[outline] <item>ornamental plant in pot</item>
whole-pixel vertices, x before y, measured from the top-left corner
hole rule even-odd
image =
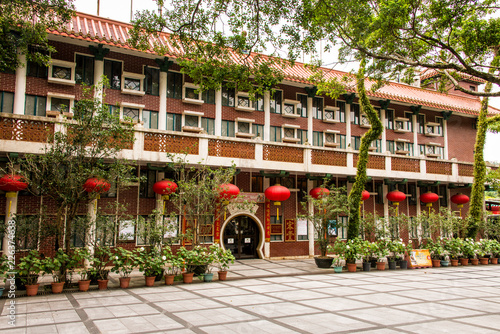
[[[362,259],[362,254],[360,250],[360,245],[362,240],[358,238],[353,238],[355,239],[350,239],[345,242],[341,241],[336,241],[333,247],[334,253],[344,258],[346,262],[347,268],[349,272],[356,272],[356,260]]]
[[[488,265],[489,261],[492,256],[491,247],[491,240],[487,239],[481,239],[477,245],[477,254],[479,258],[480,263],[483,265]]]
[[[120,247],[116,248],[114,254],[110,258],[111,262],[113,266],[111,271],[120,275],[120,288],[128,288],[130,283],[130,275],[134,268],[135,264],[135,260],[133,252]]]
[[[89,288],[91,280],[90,279],[91,269],[87,266],[86,259],[89,263],[92,258],[88,249],[86,248],[76,248],[72,254],[73,260],[75,264],[76,270],[75,268],[76,273],[80,276],[80,280],[78,281],[79,291],[87,291]],[[81,268],[76,266],[81,265]]]
[[[163,256],[160,252],[155,249],[147,250],[143,247],[142,247],[134,251],[135,264],[139,265],[139,270],[142,271],[145,277],[146,287],[153,287],[157,275],[162,275],[164,270],[165,260],[163,260]]]
[[[374,255],[377,259],[377,270],[385,270],[385,265],[386,267],[385,260],[389,253],[385,240],[378,240],[378,241],[374,243],[376,249]]]
[[[163,254],[162,258],[165,259],[164,277],[166,285],[173,285],[175,276],[179,275],[182,266],[182,262],[180,261],[178,256],[173,254],[170,246],[165,246],[163,250]]]
[[[494,239],[491,239],[490,242],[490,247],[492,256],[491,259],[491,264],[498,264],[498,259],[500,256],[500,242]]]
[[[471,259],[475,259],[476,257],[476,247],[475,243],[472,239],[468,238],[462,240],[461,246],[461,250],[463,257],[464,258],[460,259],[462,265],[468,265],[469,260]]]
[[[444,250],[443,246],[439,240],[435,241],[428,237],[425,241],[425,247],[430,250],[429,251],[431,256],[432,262],[432,266],[435,267],[440,267],[441,265],[440,263],[443,256]]]
[[[11,268],[11,262],[8,261],[8,257],[6,255],[2,255],[1,257],[0,255],[0,278],[4,278],[5,283],[6,282],[5,286],[8,287],[9,283],[7,283],[7,280],[14,279],[6,276],[12,271]],[[4,287],[0,288],[0,297],[3,295]]]
[[[343,269],[342,264],[342,263],[345,259],[344,260],[343,255],[337,254],[333,257],[333,263],[332,263],[334,270],[335,273],[341,273]],[[333,248],[330,244],[328,247],[328,252],[330,253],[334,253],[335,251],[334,246]]]
[[[390,270],[395,270],[396,268],[396,261],[398,258],[398,253],[401,253],[401,247],[399,246],[403,246],[399,240],[390,240],[385,242],[386,247],[388,251],[387,259],[388,263],[388,266]]]
[[[32,296],[36,295],[39,287],[38,280],[40,274],[44,269],[44,264],[42,259],[41,261],[39,252],[35,250],[31,250],[25,257],[21,258],[17,266],[18,270],[18,275],[21,277],[22,281],[26,286],[26,292],[28,296]]]
[[[371,266],[371,262],[370,261],[378,251],[378,247],[377,247],[376,243],[373,243],[366,240],[362,240],[360,244],[360,251],[362,255],[363,265],[363,271],[370,271]]]
[[[230,264],[234,264],[235,258],[231,251],[232,250],[224,250],[217,244],[212,244],[209,249],[214,255],[214,259],[213,264],[218,270],[218,279],[222,281],[226,280],[228,271]]]
[[[66,270],[62,268],[66,268],[66,264],[70,261],[70,256],[61,249],[59,249],[52,258],[48,257],[43,260],[44,272],[52,276],[53,282],[51,283],[52,293],[56,294],[62,292],[64,286],[66,275]]]
[[[345,187],[338,188],[332,187],[328,189],[325,184],[320,187],[312,189],[310,193],[306,197],[307,201],[302,202],[304,212],[310,212],[306,215],[300,215],[301,218],[305,218],[313,224],[317,237],[315,241],[318,246],[321,255],[315,258],[316,265],[320,268],[330,268],[334,259],[327,256],[327,251],[331,238],[335,236],[334,231],[340,227],[337,222],[339,221],[338,216],[348,212],[347,199],[347,193]],[[312,211],[309,210],[309,202],[312,206]]]
[[[107,264],[111,255],[110,247],[105,246],[100,246],[94,249],[94,254],[91,259],[91,264],[90,275],[96,277],[97,277],[97,281],[99,290],[106,290],[108,285],[109,280],[108,278],[109,274],[109,270],[106,269]]]
[[[458,266],[459,259],[462,254],[462,240],[458,238],[451,238],[449,239],[444,239],[444,249],[448,252],[451,264],[451,266]]]

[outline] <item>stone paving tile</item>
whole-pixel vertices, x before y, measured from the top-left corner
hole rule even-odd
[[[158,292],[155,294],[150,294],[142,295],[141,297],[151,302],[158,302],[170,300],[181,300],[197,298],[199,297],[195,294],[187,291],[182,291],[178,292]]]
[[[224,287],[222,288],[212,289],[201,291],[197,291],[197,293],[206,297],[230,296],[239,295],[251,294],[251,292],[246,290],[235,287]]]
[[[256,269],[252,268],[244,271],[241,270],[237,273],[241,275],[239,276],[266,276],[276,274],[267,270]],[[229,275],[228,273],[228,277],[231,277],[230,273]]]
[[[495,294],[500,294],[498,287],[477,287],[479,288],[471,287],[447,287],[437,289],[433,288],[428,291],[436,291],[458,295],[464,297],[478,298],[485,297],[489,297]]]
[[[349,331],[373,327],[373,325],[360,321],[338,315],[322,313],[324,314],[315,314],[289,317],[276,319],[276,321],[295,327],[308,333],[322,334],[323,333],[332,333],[342,331]]]
[[[80,318],[76,312],[77,311],[70,309],[72,310],[67,310],[44,312],[34,313],[27,315],[27,326],[33,326],[58,323],[80,321]]]
[[[373,307],[375,308],[364,309],[361,311],[352,310],[354,311],[343,311],[337,312],[340,314],[357,318],[363,321],[369,321],[376,324],[385,326],[390,325],[404,324],[408,323],[417,322],[424,322],[430,320],[434,320],[435,318],[430,316],[422,315],[406,311],[401,311],[386,307]]]
[[[56,324],[57,333],[60,334],[85,334],[89,333],[88,329],[86,327],[83,323],[79,322],[74,322],[76,323]]]
[[[276,269],[268,269],[269,272],[282,275],[286,275],[301,274],[305,272],[304,270],[296,268],[278,268]]]
[[[26,330],[26,334],[50,334],[57,333],[57,329],[55,325],[49,325],[47,326],[38,326],[28,327]]]
[[[224,307],[224,305],[215,301],[209,299],[203,298],[199,298],[197,299],[191,299],[185,300],[181,302],[173,301],[155,302],[154,304],[159,307],[167,311],[172,312],[186,311],[193,310],[204,309],[217,308]]]
[[[242,287],[243,289],[248,290],[252,292],[259,293],[275,292],[284,291],[288,291],[297,290],[297,288],[289,286],[290,285],[268,283],[264,285],[260,285],[244,286]]]
[[[414,312],[426,315],[439,315],[439,317],[444,318],[466,317],[471,316],[480,315],[485,314],[479,310],[473,310],[439,303],[433,302],[427,302],[425,303],[419,303],[404,305],[392,306],[395,308],[405,311],[410,312]]]
[[[333,284],[321,281],[316,281],[312,280],[310,281],[300,282],[296,282],[286,283],[286,285],[300,289],[306,289],[323,288],[332,287]]]
[[[318,313],[322,312],[320,310],[295,303],[289,302],[275,302],[277,303],[256,305],[242,306],[241,308],[268,318],[286,317],[288,316]]]
[[[330,298],[316,299],[312,300],[300,301],[298,303],[309,306],[318,308],[323,310],[332,312],[334,311],[355,309],[373,307],[373,304],[371,304],[346,298],[336,297],[328,297]]]
[[[447,301],[442,301],[439,303],[455,306],[457,306],[474,310],[479,310],[483,311],[488,312],[500,313],[500,300],[494,298],[490,299],[483,298],[485,299],[479,299],[469,298],[467,299]]]
[[[385,292],[400,291],[404,291],[408,289],[408,288],[395,284],[368,284],[366,285],[361,285],[360,287],[365,290],[373,292]]]
[[[382,329],[367,330],[359,331],[352,332],[350,333],[376,334],[399,334],[402,332],[399,330],[394,330],[386,328],[384,328]]]
[[[66,295],[64,294],[57,294],[55,295],[41,295],[35,296],[28,298],[19,298],[16,300],[16,304],[22,304],[31,303],[29,304],[36,303],[46,303],[52,301],[66,301],[67,299]]]
[[[260,320],[258,321],[254,321],[241,323],[221,325],[202,327],[200,329],[207,333],[212,334],[227,334],[240,333],[244,334],[253,333],[268,333],[277,334],[296,333],[296,331],[281,326],[264,320]]]
[[[287,276],[283,277],[270,277],[262,278],[263,281],[274,283],[288,283],[293,282],[306,281],[312,279],[310,278],[308,279],[303,277]]]
[[[500,322],[500,314],[494,314],[490,315],[487,315],[471,317],[465,317],[456,319],[454,320],[463,323],[472,325],[476,325],[489,328],[494,329],[498,331]]]
[[[407,331],[412,333],[425,334],[433,333],[434,334],[441,334],[448,333],[459,334],[482,333],[480,334],[498,333],[498,330],[493,330],[485,328],[479,328],[476,326],[457,322],[454,320],[452,321],[444,320],[441,321],[422,323],[404,326],[398,326],[397,328],[401,330]]]
[[[249,314],[232,308],[226,307],[227,308],[222,308],[206,310],[201,310],[182,312],[175,312],[174,315],[190,323],[195,326],[199,326],[220,324],[227,323],[254,320],[258,319],[254,316]]]
[[[219,297],[215,297],[214,299],[221,302],[231,305],[237,306],[248,305],[260,304],[269,303],[275,303],[281,300],[264,295],[237,295],[235,296]]]
[[[408,291],[400,292],[396,291],[391,293],[405,297],[413,298],[426,301],[437,301],[453,299],[458,299],[462,298],[461,296],[440,291],[422,290],[406,290]]]
[[[320,289],[322,293],[335,296],[350,296],[360,294],[364,294],[373,292],[371,290],[367,290],[363,288],[354,287],[342,286],[339,286],[335,287],[326,288]]]
[[[248,279],[239,280],[231,281],[226,281],[222,284],[225,286],[243,287],[250,286],[259,286],[267,284],[272,284],[269,282],[267,282],[261,279]]]
[[[15,320],[15,327],[22,327],[26,326],[27,318],[26,314],[17,314]],[[9,319],[6,317],[2,317],[1,321],[0,322],[0,331],[2,331],[6,329],[12,329],[12,324],[11,326],[8,322]]]
[[[2,334],[26,334],[27,329],[25,328],[19,328],[11,327],[8,329],[4,329],[2,330]]]
[[[349,298],[363,302],[369,303],[380,306],[394,305],[403,304],[411,304],[420,302],[421,301],[408,297],[394,294],[390,293],[376,293],[372,294],[368,294],[356,295],[349,296]]]
[[[285,300],[290,301],[306,300],[310,299],[321,298],[325,296],[324,293],[315,292],[311,290],[293,290],[291,291],[285,291],[266,293],[267,295]]]

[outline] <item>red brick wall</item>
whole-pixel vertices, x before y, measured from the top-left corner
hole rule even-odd
[[[448,158],[451,159],[455,158],[459,161],[470,162],[474,162],[474,148],[476,133],[476,129],[473,128],[474,118],[452,115],[447,122],[448,138]]]
[[[1,73],[0,71],[0,83],[1,91],[14,92],[15,90],[15,74],[11,74]]]

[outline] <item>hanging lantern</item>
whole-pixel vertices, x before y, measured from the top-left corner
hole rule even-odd
[[[459,193],[461,194],[457,194],[451,197],[451,202],[455,204],[457,204],[458,208],[462,208],[463,206],[463,204],[465,204],[469,202],[469,198],[467,195],[463,194]]]
[[[240,192],[240,190],[236,185],[232,184],[224,184],[220,185],[218,190],[219,194],[219,199],[223,201],[224,205],[228,205],[230,200],[238,196]],[[226,215],[227,211],[225,208],[224,213],[224,222],[226,219]]]
[[[18,175],[14,175],[8,174],[9,175],[4,175],[0,180],[0,190],[2,190],[6,192],[16,192],[24,190],[28,187],[28,185],[24,180],[22,176]]]
[[[90,178],[84,183],[83,187],[86,192],[91,193],[98,193],[96,199],[100,199],[100,193],[103,193],[109,191],[111,184],[104,180],[96,178]],[[95,209],[94,207],[96,213],[97,211],[97,201],[95,201],[94,203]]]
[[[153,185],[153,191],[157,194],[161,195],[163,209],[162,214],[164,214],[165,210],[165,200],[169,200],[169,195],[173,193],[177,190],[178,187],[176,183],[170,180],[165,179],[157,182]]]
[[[275,185],[270,187],[265,190],[265,194],[266,198],[272,201],[274,201],[274,205],[279,206],[281,205],[281,201],[283,201],[287,200],[290,196],[290,190],[285,187],[278,184]],[[279,208],[277,208],[277,219],[279,222]]]
[[[6,198],[15,198],[16,196],[16,192],[24,190],[29,186],[24,180],[22,176],[9,174],[3,176],[0,180],[0,190],[6,191]],[[7,216],[9,218],[12,204],[12,199],[9,199],[9,206],[7,212]]]
[[[370,194],[367,190],[363,190],[361,196],[361,200],[364,201],[368,199],[369,199],[370,195]]]
[[[330,194],[330,192],[327,188],[321,187],[317,187],[310,190],[309,195],[315,199],[318,199],[326,197]]]
[[[420,196],[420,201],[426,204],[426,205],[429,209],[429,215],[431,212],[432,203],[436,202],[439,200],[439,196],[435,193],[428,191],[430,192],[425,193]]]
[[[395,206],[398,206],[400,201],[401,202],[404,201],[406,199],[406,195],[402,192],[398,190],[396,190],[388,193],[387,196],[386,196],[389,201],[393,202]]]
[[[500,206],[491,206],[492,215],[493,214],[500,214]]]

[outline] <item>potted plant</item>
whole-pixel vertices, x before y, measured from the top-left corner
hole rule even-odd
[[[234,263],[235,259],[234,255],[232,254],[231,250],[223,250],[218,244],[210,245],[210,250],[214,255],[214,260],[213,264],[218,268],[218,279],[222,281],[226,280],[229,267],[229,265]]]
[[[18,273],[26,287],[26,292],[28,296],[32,296],[36,295],[39,287],[38,280],[40,274],[44,269],[44,264],[40,257],[40,253],[36,250],[31,250],[27,255],[21,258],[17,266],[18,268]]]
[[[8,259],[9,258],[5,255],[1,255],[3,256],[0,256],[0,277],[3,277],[5,282],[6,280],[7,282],[7,272],[8,274],[11,270],[10,269],[10,265]],[[0,288],[0,297],[3,295],[4,287]]]
[[[413,246],[411,241],[410,241],[406,244],[405,244],[401,241],[400,243],[401,247],[398,251],[398,255],[401,257],[400,264],[400,269],[407,269],[408,263],[408,262],[406,259],[406,255],[408,255],[409,256],[413,250]]]
[[[462,254],[462,240],[458,238],[451,238],[449,239],[444,239],[444,249],[448,252],[451,264],[451,266],[458,266],[459,258]]]
[[[500,255],[500,242],[494,239],[491,239],[490,242],[490,247],[492,256],[491,259],[491,264],[498,264],[498,259]]]
[[[356,260],[362,259],[362,255],[360,251],[360,244],[362,241],[358,238],[350,239],[345,242],[341,241],[336,241],[333,247],[334,253],[344,258],[349,272],[356,272]]]
[[[482,265],[486,265],[489,263],[489,259],[491,256],[491,240],[486,239],[482,239],[476,244],[477,246],[477,255],[479,256],[479,260]]]
[[[142,271],[145,278],[145,283],[148,288],[154,286],[156,276],[163,274],[164,266],[164,262],[163,258],[159,252],[155,249],[148,251],[143,247],[142,247],[134,251],[135,263],[139,265],[139,270]]]
[[[330,244],[331,238],[336,234],[332,233],[338,228],[338,215],[348,212],[347,199],[347,194],[345,188],[332,188],[328,189],[323,185],[323,186],[312,189],[309,195],[305,196],[308,200],[302,203],[305,212],[310,212],[306,215],[300,215],[301,218],[305,218],[313,224],[317,237],[314,242],[318,245],[320,256],[315,257],[315,263],[320,268],[330,268],[334,258],[327,256],[327,249]],[[309,202],[313,208],[312,212],[309,209]]]
[[[441,265],[440,263],[443,255],[444,249],[442,245],[439,241],[435,241],[430,238],[427,238],[425,242],[425,247],[429,250],[432,261],[432,266],[435,267],[440,267]]]
[[[91,280],[90,279],[91,269],[87,266],[87,262],[91,260],[91,256],[89,250],[86,248],[76,248],[72,255],[76,273],[80,276],[80,280],[78,282],[79,290],[84,292],[88,290],[90,285]]]
[[[467,238],[462,240],[461,245],[461,251],[463,258],[460,259],[462,265],[468,265],[469,259],[474,259],[476,255],[475,250],[476,252],[475,245],[475,244],[473,240],[469,238]]]
[[[164,277],[166,285],[173,285],[175,276],[179,275],[182,264],[179,260],[178,256],[173,254],[170,246],[166,246],[163,250],[163,254],[162,258],[165,262]]]
[[[377,259],[376,265],[377,263],[377,270],[385,270],[385,260],[389,253],[385,240],[378,240],[377,242],[373,243],[375,250],[374,256],[375,255]]]
[[[53,257],[48,257],[43,260],[44,272],[52,276],[53,282],[51,283],[52,293],[56,294],[62,292],[65,283],[66,275],[66,265],[70,260],[70,256],[61,249],[58,249]]]
[[[114,254],[110,258],[113,267],[111,271],[120,275],[120,288],[128,288],[130,283],[130,275],[133,270],[135,265],[135,261],[133,252],[125,249],[121,247],[116,248]]]
[[[194,274],[194,266],[192,266],[187,264],[196,261],[196,253],[192,250],[188,250],[184,247],[181,247],[177,252],[179,259],[186,271],[182,273],[183,277],[183,282],[187,284],[188,284],[192,283]]]
[[[362,257],[363,263],[362,262],[363,267],[363,271],[370,271],[371,265],[371,260],[374,256],[377,251],[377,246],[376,244],[366,240],[362,240],[359,246]]]
[[[94,254],[91,258],[91,267],[90,271],[91,275],[97,277],[97,281],[99,290],[106,290],[109,280],[108,278],[109,274],[109,270],[106,269],[109,258],[111,254],[109,247],[105,246],[101,246],[94,249]]]

